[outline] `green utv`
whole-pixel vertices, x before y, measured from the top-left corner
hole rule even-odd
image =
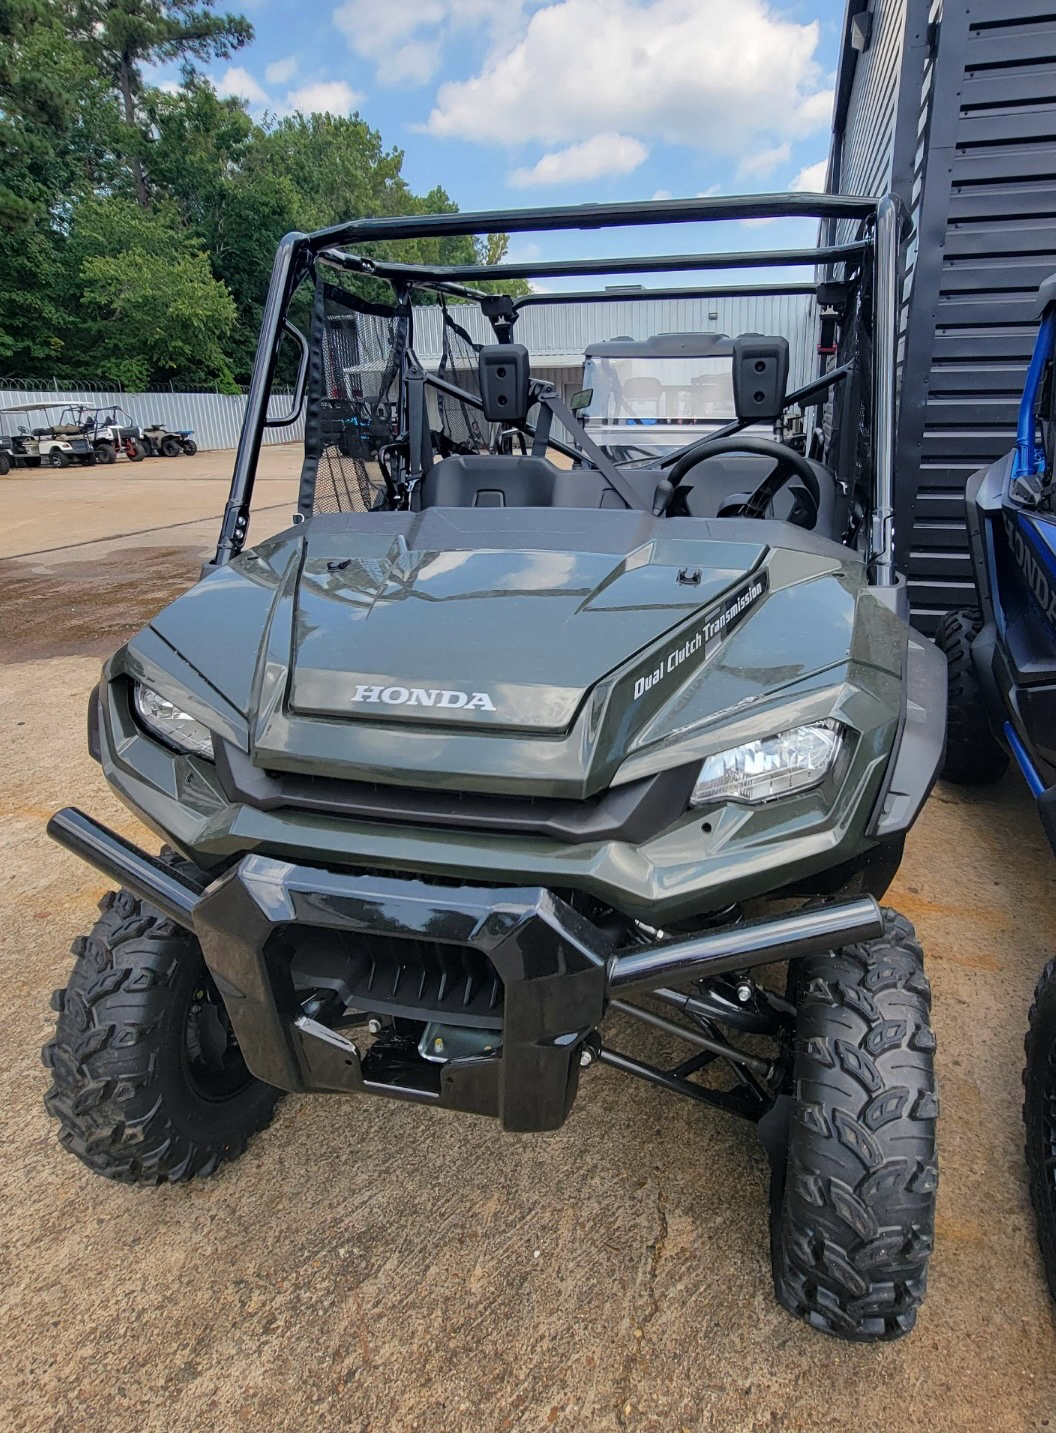
[[[895,201],[800,194],[360,220],[279,245],[218,549],[199,581],[112,657],[89,704],[89,744],[113,790],[168,844],[157,858],[71,808],[51,819],[50,835],[119,883],[77,956],[44,1057],[54,1082],[45,1100],[67,1149],[108,1178],[153,1184],[212,1173],[268,1123],[282,1091],[363,1094],[494,1116],[508,1132],[556,1130],[599,1064],[755,1123],[772,1165],[772,1270],[780,1303],[819,1330],[866,1341],[909,1331],[924,1293],[936,1187],[934,1042],[921,951],[909,922],[879,905],[943,754],[946,675],[942,656],[908,627],[905,582],[895,573],[893,520],[896,311],[904,222]],[[618,336],[642,302],[675,317],[736,297],[756,318],[776,294],[795,299],[823,371],[789,392],[790,343],[782,336],[694,337],[649,404],[682,441],[652,446],[637,384],[628,426],[608,448],[591,437],[590,393],[570,398],[528,368],[533,308],[593,316],[577,345]],[[781,216],[822,217],[832,238],[811,249],[425,267],[356,254],[399,239],[700,223]],[[298,511],[286,532],[246,547],[262,429],[303,415],[307,435]],[[704,271],[803,265],[805,282],[507,295],[475,287],[492,280]],[[611,1046],[605,1017],[615,1010],[621,1032],[645,1022],[652,1042],[686,1047],[671,1069]],[[284,339],[300,357],[293,411],[269,419],[268,396]],[[302,283],[315,289],[309,338],[290,324],[290,301]],[[605,432],[620,426],[619,355],[606,374]],[[711,365],[705,416],[690,402],[698,357]],[[733,411],[716,412],[718,359]]]

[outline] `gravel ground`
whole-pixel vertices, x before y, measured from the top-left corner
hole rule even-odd
[[[0,999],[6,1036],[0,1042],[3,1238],[0,1242],[0,1428],[20,1430],[345,1429],[376,1433],[565,1429],[598,1430],[1002,1430],[1056,1428],[1054,1325],[1035,1249],[1021,1156],[1020,1079],[1023,1028],[1035,977],[1056,944],[1055,866],[1019,781],[968,795],[939,786],[913,835],[891,900],[919,925],[934,987],[942,1102],[938,1240],[927,1300],[915,1334],[895,1345],[869,1349],[832,1342],[794,1323],[774,1304],[768,1277],[766,1163],[748,1129],[595,1066],[565,1129],[551,1136],[511,1137],[482,1120],[378,1102],[290,1096],[242,1161],[201,1185],[152,1191],[110,1186],[60,1151],[40,1102],[47,1082],[36,1051],[50,1033],[49,992],[66,981],[69,941],[89,924],[103,883],[43,837],[44,821],[58,805],[78,803],[136,839],[151,841],[108,792],[84,745],[84,706],[102,657],[193,579],[224,500],[207,456],[146,469],[152,488],[129,521],[125,468],[0,483],[0,506],[19,517],[0,564],[1,849]],[[271,450],[270,526],[284,523],[297,455]],[[615,1030],[623,1047],[662,1053],[635,1030]]]

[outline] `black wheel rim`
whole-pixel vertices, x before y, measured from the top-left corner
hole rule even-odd
[[[184,1071],[188,1083],[199,1098],[208,1102],[217,1103],[232,1099],[253,1083],[254,1078],[248,1069],[234,1036],[227,1010],[211,977],[204,973],[191,989],[184,1029],[183,1048]]]

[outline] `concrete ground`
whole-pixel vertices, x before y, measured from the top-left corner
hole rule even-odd
[[[885,1430],[1023,1430],[1056,1427],[1056,1325],[1043,1285],[1025,1189],[1020,1116],[1022,1037],[1034,979],[1056,944],[1055,866],[1019,780],[970,794],[939,786],[912,836],[891,901],[918,923],[934,988],[942,1101],[938,1238],[927,1300],[914,1335],[892,1346],[861,1348],[831,1341],[795,1323],[774,1304],[769,1281],[765,1162],[749,1129],[599,1067],[585,1073],[574,1115],[557,1135],[508,1137],[488,1122],[380,1102],[290,1096],[243,1159],[206,1183],[149,1191],[106,1184],[61,1151],[40,1102],[47,1082],[36,1053],[53,1026],[47,997],[67,979],[69,941],[89,924],[105,883],[44,838],[44,821],[57,806],[76,802],[128,834],[151,841],[107,791],[84,746],[84,705],[103,657],[194,577],[224,502],[223,484],[204,458],[148,467],[15,476],[0,484],[5,559],[0,562],[0,810],[0,1019],[0,1208],[0,1429],[126,1431],[337,1428],[374,1433],[516,1430]],[[255,533],[286,524],[297,468],[295,451],[271,448],[261,489],[268,511]],[[660,1051],[636,1030],[616,1029],[623,1048]]]

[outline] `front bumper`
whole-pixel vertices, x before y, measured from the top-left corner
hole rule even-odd
[[[541,887],[497,888],[439,885],[381,874],[352,874],[255,855],[247,856],[208,886],[199,886],[77,810],[65,809],[52,818],[47,831],[54,839],[197,935],[248,1065],[260,1079],[286,1090],[376,1094],[498,1117],[508,1131],[550,1130],[561,1126],[575,1098],[583,1046],[602,1019],[611,996],[817,953],[878,937],[884,926],[876,903],[868,897],[713,932],[701,937],[615,953],[606,934],[555,894]],[[375,1044],[363,1054],[352,1040],[307,1015],[292,970],[307,948],[321,961],[337,952],[343,973],[330,986],[351,991],[365,950],[370,972],[354,991],[354,1007],[458,1024],[477,970],[489,970],[497,993],[489,1015],[497,1030],[494,1052],[439,1062],[416,1057],[413,1047]],[[433,980],[418,954],[425,947],[464,957],[465,983]]]

